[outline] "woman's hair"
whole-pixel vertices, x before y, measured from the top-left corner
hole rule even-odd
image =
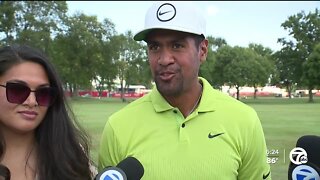
[[[45,70],[49,80],[50,86],[56,88],[56,97],[52,105],[48,107],[47,112],[42,122],[35,130],[35,134],[37,145],[37,169],[36,173],[40,180],[86,180],[91,179],[91,173],[89,167],[89,151],[88,136],[75,120],[74,115],[69,107],[64,94],[62,83],[55,69],[46,56],[39,50],[23,45],[13,45],[0,48],[0,76],[2,76],[13,66],[26,61],[40,64]],[[3,154],[5,149],[5,143],[3,139],[0,139],[0,158]]]

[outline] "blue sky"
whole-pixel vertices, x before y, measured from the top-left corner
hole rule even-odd
[[[290,16],[305,10],[305,13],[314,12],[317,7],[320,11],[320,1],[196,1],[195,4],[202,10],[206,17],[207,23],[207,35],[224,38],[230,46],[237,46],[247,47],[249,43],[257,43],[270,48],[273,50],[278,50],[282,47],[277,41],[278,38],[287,37],[289,33],[280,26]],[[104,18],[110,19],[115,25],[117,33],[124,33],[129,30],[135,33],[144,27],[144,17],[147,10],[152,4],[155,1],[67,1],[70,16],[77,11],[82,12],[88,15],[96,15],[101,23]]]

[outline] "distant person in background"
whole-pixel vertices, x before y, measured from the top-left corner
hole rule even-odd
[[[188,2],[157,2],[148,11],[145,18],[145,28],[135,35],[134,39],[138,41],[146,41],[148,49],[148,57],[153,77],[156,85],[150,93],[135,101],[111,116],[107,122],[102,135],[99,154],[99,169],[108,166],[113,166],[130,155],[136,158],[143,164],[145,170],[143,179],[152,180],[169,180],[173,179],[184,180],[254,180],[271,179],[270,167],[267,162],[266,145],[263,130],[259,119],[255,111],[250,107],[219,91],[213,89],[206,79],[198,76],[200,66],[206,59],[208,51],[208,42],[206,38],[204,17],[196,10],[195,6]]]
[[[45,55],[41,52],[28,46],[15,45],[0,48],[0,144],[0,164],[8,169],[11,174],[11,180],[89,180],[95,175],[90,169],[88,138],[73,119],[72,112],[68,106],[66,100],[61,82],[56,71]]]

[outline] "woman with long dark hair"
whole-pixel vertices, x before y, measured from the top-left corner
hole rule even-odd
[[[0,49],[0,157],[0,161],[2,165],[8,169],[11,174],[11,180],[76,180],[90,180],[94,175],[90,169],[91,165],[89,155],[88,137],[83,130],[75,120],[74,116],[66,101],[61,81],[55,69],[46,56],[40,51],[29,46],[17,45],[12,46],[7,46]]]

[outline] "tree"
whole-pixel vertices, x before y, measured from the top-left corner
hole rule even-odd
[[[208,36],[207,38],[209,42],[208,49],[208,53],[206,61],[200,66],[200,68],[199,75],[207,79],[209,83],[213,86],[215,81],[214,79],[216,78],[213,73],[216,60],[216,51],[220,48],[228,44],[227,43],[223,38],[215,38],[211,36]]]
[[[143,44],[135,41],[133,39],[133,35],[131,31],[128,31],[125,35],[127,39],[127,49],[129,53],[128,55],[127,53],[127,59],[129,59],[128,64],[129,65],[125,75],[126,83],[127,85],[134,84],[138,84],[149,85],[151,82],[151,73],[150,68],[148,68],[149,62],[148,64],[147,51],[146,46],[143,46]]]
[[[272,51],[270,48],[264,47],[260,44],[249,43],[249,49],[253,50],[256,53],[252,56],[254,56],[254,60],[251,65],[250,63],[251,69],[253,74],[249,80],[248,85],[252,85],[254,88],[254,99],[256,99],[257,87],[258,85],[263,86],[265,86],[268,82],[268,80],[272,74],[275,74],[273,67],[274,67],[274,63],[272,57]]]
[[[288,40],[284,38],[281,38],[277,41],[281,42],[284,47],[282,49],[281,55],[284,59],[280,61],[284,61],[290,58],[290,62],[294,67],[294,74],[292,77],[293,81],[301,84],[302,85],[307,85],[310,91],[312,91],[311,87],[314,87],[314,85],[311,86],[309,83],[314,81],[309,81],[300,77],[304,74],[302,66],[307,59],[313,51],[316,45],[316,44],[320,42],[320,11],[316,8],[314,13],[310,11],[307,15],[304,11],[291,16],[281,25],[284,29],[289,31],[289,35],[290,35],[292,39]],[[310,99],[313,96],[309,96]],[[308,100],[311,102],[311,99]]]
[[[216,62],[213,71],[213,75],[215,78],[215,83],[221,86],[224,85],[234,86],[237,90],[237,99],[239,99],[240,87],[247,85],[254,86],[256,90],[257,85],[264,85],[267,83],[271,73],[272,73],[272,63],[269,56],[272,51],[271,50],[260,45],[251,44],[249,48],[245,48],[237,46],[233,47],[227,45],[222,47],[217,50],[216,58]]]
[[[146,48],[140,43],[133,40],[133,35],[131,31],[129,31],[124,34],[119,35],[112,38],[114,48],[116,48],[115,52],[119,52],[115,58],[116,63],[118,71],[117,75],[120,79],[121,97],[123,101],[125,101],[124,94],[124,82],[125,80],[128,87],[130,84],[143,84],[147,83],[147,84],[151,82],[151,73],[148,67],[146,52]]]
[[[51,49],[52,38],[57,34],[62,31],[61,28],[63,29],[67,11],[67,5],[65,1],[34,1],[36,2],[28,1],[17,1],[21,7],[21,9],[15,13],[16,15],[16,22],[17,22],[15,31],[16,35],[16,42],[23,44],[28,44],[43,50],[47,54],[51,55]]]
[[[102,56],[101,53],[103,51],[102,46],[101,40],[103,39],[105,32],[101,23],[97,21],[97,16],[88,16],[82,13],[78,13],[68,18],[67,23],[68,27],[67,31],[63,34],[58,35],[55,39],[55,43],[54,62],[59,69],[64,81],[69,89],[70,92],[73,92],[73,95],[77,95],[77,91],[79,88],[83,88],[87,89],[92,87],[92,80],[98,76],[96,69],[100,64]]]
[[[223,85],[235,86],[237,90],[237,99],[239,99],[239,97],[240,87],[246,85],[249,79],[252,75],[252,73],[250,69],[249,70],[250,64],[253,61],[252,52],[253,51],[249,52],[248,49],[236,46],[237,47],[224,46],[218,50],[216,58],[217,58],[216,63],[214,67],[214,73],[215,79],[217,84],[222,86]]]
[[[12,1],[0,1],[0,33],[3,33],[4,37],[1,39],[0,44],[1,45],[5,45],[10,44],[13,42],[14,38],[15,27],[16,21],[15,16],[15,12],[18,11],[19,7],[16,2]]]
[[[59,33],[64,26],[64,20],[66,17],[67,9],[67,5],[65,1],[7,1],[1,1],[0,12],[1,12],[0,19],[0,32],[4,33],[4,37],[2,40],[2,44],[8,44],[17,43],[31,45],[37,48],[41,49],[46,53],[50,55],[51,51],[50,49],[51,45],[52,39],[55,35]]]
[[[101,40],[101,52],[100,52],[102,57],[97,59],[99,65],[95,68],[97,75],[94,79],[96,83],[96,87],[98,90],[101,97],[102,91],[106,88],[110,93],[113,87],[114,83],[115,82],[113,82],[117,75],[117,71],[115,62],[115,58],[117,53],[113,43],[112,38],[116,35],[115,26],[108,18],[104,19],[102,24],[103,30],[103,37]]]
[[[264,46],[260,44],[250,43],[249,46],[249,48],[253,50],[258,54],[264,57],[266,57],[270,58],[270,56],[271,56],[273,52],[270,48],[266,47],[264,47]]]
[[[299,52],[298,52],[287,46],[283,48],[279,51],[272,55],[274,56],[276,68],[278,72],[278,76],[277,79],[279,80],[278,83],[280,86],[284,86],[286,89],[288,93],[288,97],[291,98],[291,93],[294,87],[299,81],[299,75],[300,68],[297,64],[296,57],[297,57]]]
[[[304,81],[307,85],[309,89],[309,102],[313,102],[313,98],[312,89],[313,89],[317,86],[320,86],[320,43],[317,45],[316,45],[313,51],[309,56],[305,62],[303,64],[303,75],[302,77]]]

